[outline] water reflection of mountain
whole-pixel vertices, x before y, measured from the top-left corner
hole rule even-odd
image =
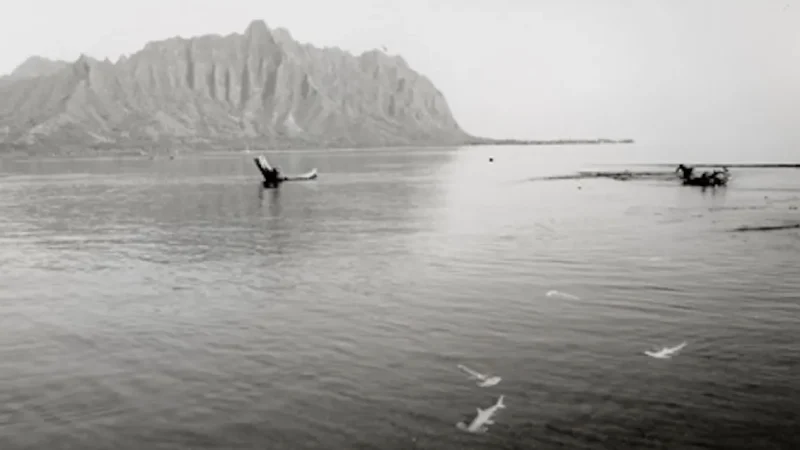
[[[414,181],[432,168],[412,161],[420,156],[382,151],[324,152],[271,155],[271,161],[287,173],[300,172],[317,166],[321,178],[312,182],[285,183],[279,190],[263,190],[251,157],[190,158],[178,160],[114,159],[98,160],[72,160],[20,163],[9,169],[12,173],[3,190],[3,200],[8,204],[4,218],[35,232],[37,245],[54,251],[99,249],[153,263],[224,261],[231,258],[251,258],[255,260],[271,255],[325,255],[336,248],[349,246],[369,252],[369,245],[382,245],[400,235],[417,230],[409,216],[418,208],[425,209],[425,200]],[[440,157],[433,157],[430,162],[436,164]]]

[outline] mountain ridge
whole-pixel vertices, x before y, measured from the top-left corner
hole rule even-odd
[[[523,140],[470,136],[456,121],[442,92],[424,74],[414,71],[402,57],[374,49],[355,54],[337,47],[320,47],[296,41],[286,28],[270,29],[263,20],[250,21],[243,33],[210,34],[188,37],[177,36],[148,42],[134,54],[119,56],[115,62],[96,59],[84,54],[71,63],[33,55],[0,79],[0,152],[48,155],[137,151],[147,153],[181,150],[239,150],[245,147],[293,148],[514,145],[627,144],[634,140],[590,139]]]
[[[357,56],[336,47],[321,48],[295,41],[287,29],[270,30],[263,20],[252,21],[243,33],[209,34],[185,38],[178,36],[145,44],[140,50],[128,56],[120,56],[116,62],[98,60],[83,54],[73,63],[31,57],[0,81],[0,150],[44,151],[65,148],[123,149],[134,148],[150,150],[168,147],[207,148],[227,148],[251,141],[275,147],[345,147],[427,145],[459,145],[474,139],[458,125],[443,94],[428,78],[412,69],[403,58],[372,49]]]
[[[5,75],[0,75],[0,80],[12,81],[41,76],[55,73],[70,65],[69,61],[59,60],[54,60],[35,55],[28,58],[20,64],[11,72]]]

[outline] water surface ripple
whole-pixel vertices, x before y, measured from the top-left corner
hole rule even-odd
[[[793,170],[736,168],[731,187],[714,192],[679,186],[670,180],[529,180],[577,172],[593,161],[631,158],[624,150],[562,149],[472,148],[464,150],[288,153],[272,156],[288,172],[320,168],[317,182],[286,184],[278,191],[261,191],[250,156],[163,160],[125,159],[4,162],[0,174],[0,329],[0,449],[448,449],[452,448],[689,449],[800,449],[800,278],[797,271],[800,230],[732,233],[733,228],[800,221],[800,179]],[[454,427],[502,394],[508,405],[486,435],[463,434]],[[480,390],[455,368],[459,363],[502,375],[502,384]],[[687,340],[690,345],[674,360],[648,359],[641,351]],[[547,297],[549,290],[565,291],[577,298]]]

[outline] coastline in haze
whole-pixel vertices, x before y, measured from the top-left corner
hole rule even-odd
[[[471,136],[458,125],[442,93],[424,76],[411,69],[402,57],[374,49],[357,56],[336,48],[318,48],[295,41],[286,29],[270,30],[263,21],[252,21],[243,34],[207,35],[186,39],[178,37],[146,44],[141,51],[112,63],[82,55],[74,64],[33,56],[0,81],[0,151],[57,154],[109,153],[115,150],[161,151],[185,148],[196,150],[240,149],[249,145],[285,148],[487,145],[599,144],[632,143],[632,139],[566,139],[547,141],[501,140]]]

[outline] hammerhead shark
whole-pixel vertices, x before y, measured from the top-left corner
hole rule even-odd
[[[503,402],[505,396],[501,395],[495,404],[484,410],[477,408],[477,414],[470,424],[467,424],[463,422],[459,422],[455,425],[461,430],[474,433],[482,433],[487,431],[488,429],[487,425],[491,425],[495,423],[491,418],[496,414],[499,409],[503,409],[506,407]]]
[[[674,347],[665,347],[658,351],[644,351],[645,354],[654,358],[664,359],[668,359],[685,347],[688,342],[684,342]]]
[[[478,381],[477,385],[481,387],[490,387],[498,384],[502,379],[501,377],[497,376],[491,376],[477,372],[463,365],[459,364],[457,367],[463,371],[470,375],[470,379],[474,379]]]

